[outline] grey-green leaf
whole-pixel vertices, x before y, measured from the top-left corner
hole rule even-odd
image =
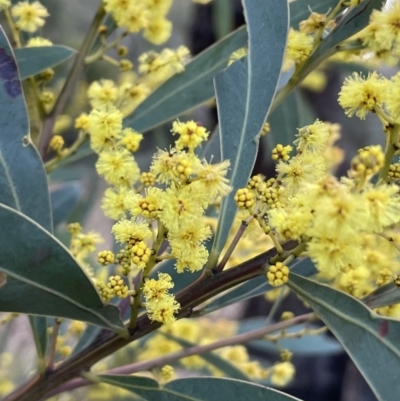
[[[362,299],[362,300],[368,307],[372,309],[396,304],[400,302],[400,288],[392,282],[386,284],[379,287],[375,290]]]
[[[147,401],[241,401],[245,400],[258,401],[300,401],[295,398],[276,390],[248,382],[230,379],[205,377],[181,379],[172,381],[160,388],[158,382],[150,378],[135,376],[111,375],[100,375],[99,377],[102,382],[126,389],[136,394]]]
[[[81,199],[83,192],[82,184],[78,181],[69,181],[61,184],[53,188],[50,193],[51,199],[53,219],[53,223],[55,227],[64,221],[75,208]]]
[[[76,52],[75,50],[66,46],[55,45],[53,46],[27,47],[16,49],[14,51],[21,78],[23,80],[36,75],[45,70],[56,66],[72,57]]]
[[[274,289],[267,281],[265,277],[261,276],[252,279],[243,284],[240,285],[218,298],[209,303],[204,309],[204,313],[210,313],[238,302],[258,296]],[[291,271],[306,277],[312,276],[318,272],[309,258],[303,260],[297,261],[290,266]]]
[[[134,128],[140,132],[143,132],[162,123],[172,119],[184,112],[214,97],[214,93],[212,81],[217,72],[226,67],[230,56],[237,49],[245,46],[247,42],[247,36],[245,27],[242,27],[207,49],[196,57],[185,67],[185,71],[174,75],[153,92],[146,100],[139,105],[132,115],[128,116],[125,120],[124,125]]]
[[[291,273],[289,283],[289,287],[305,300],[332,332],[348,353],[380,401],[398,401],[400,392],[400,383],[398,375],[400,368],[400,321],[394,319],[384,318],[374,313],[361,302],[349,295],[327,286]]]
[[[272,112],[268,118],[268,122],[270,125],[270,132],[261,138],[261,142],[265,149],[267,155],[271,154],[273,148],[279,143],[284,145],[288,145],[292,144],[294,138],[298,128],[300,128],[299,123],[299,118],[297,92],[291,94],[279,105],[277,109]]]
[[[1,108],[0,119],[1,130],[0,135],[0,202],[20,211],[30,217],[48,230],[52,231],[51,211],[47,180],[42,162],[38,153],[30,138],[28,117],[20,80],[13,53],[4,31],[0,27],[0,104]]]
[[[314,69],[325,59],[332,55],[337,51],[337,47],[340,43],[356,34],[368,25],[371,14],[373,10],[382,8],[382,0],[371,0],[362,2],[348,12],[344,16],[328,36],[327,35],[316,50],[307,61],[301,73],[301,78],[303,78]]]
[[[227,360],[221,357],[217,353],[212,352],[205,353],[199,354],[200,359],[201,358],[221,371],[228,377],[235,379],[248,381],[249,377],[238,368],[234,364]],[[197,345],[186,340],[168,333],[162,333],[168,339],[176,342],[185,348],[193,347]]]
[[[28,217],[7,206],[0,204],[0,219],[2,226],[0,232],[0,241],[2,245],[0,253],[0,270],[7,275],[7,282],[0,290],[0,311],[24,313],[34,315],[62,317],[85,321],[97,325],[110,328],[115,331],[123,331],[123,325],[119,317],[119,310],[111,305],[104,306],[93,284],[69,252],[57,239]]]
[[[219,254],[226,242],[237,209],[234,197],[236,190],[245,186],[253,168],[258,148],[260,131],[265,121],[278,84],[285,47],[288,28],[288,6],[286,0],[267,2],[263,0],[244,0],[244,4],[249,40],[249,51],[246,57],[236,62],[226,70],[218,74],[215,79],[215,87],[219,119],[219,126],[221,137],[222,158],[231,160],[231,168],[228,174],[233,190],[231,194],[223,200],[220,213],[218,226],[213,247],[213,254]]]
[[[18,69],[12,49],[3,29],[0,26],[0,104],[1,108],[0,119],[0,202],[22,212],[37,222],[52,233],[52,220],[47,180],[43,164],[39,155],[30,138],[28,116],[20,78],[18,73]],[[46,347],[47,335],[43,330],[47,323],[46,318],[38,317],[29,317],[39,358],[44,356]],[[6,248],[2,245],[3,253],[10,257],[12,248]],[[8,235],[3,229],[8,222],[2,220],[1,235]],[[20,248],[14,251],[20,253]]]
[[[48,320],[46,317],[32,316],[28,316],[33,336],[34,342],[36,347],[38,359],[38,366],[40,371],[44,369],[43,362],[45,358],[46,354],[48,339]]]

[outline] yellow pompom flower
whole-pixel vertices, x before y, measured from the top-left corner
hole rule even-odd
[[[287,385],[293,378],[295,374],[295,369],[294,365],[290,362],[282,362],[273,366],[272,370],[271,381],[272,384],[279,387],[283,387]]]
[[[188,181],[192,174],[197,172],[201,163],[197,156],[193,153],[179,152],[172,148],[169,152],[160,150],[155,155],[150,169],[151,173],[156,177],[156,181],[163,183],[167,183],[174,182],[179,185]]]
[[[352,240],[326,236],[327,237],[314,237],[307,245],[307,249],[310,257],[324,277],[329,278],[333,278],[343,269],[349,265],[358,266],[363,259],[363,254],[361,248],[361,243],[360,236],[355,236]]]
[[[131,153],[125,149],[112,149],[109,151],[104,151],[100,153],[98,161],[96,163],[96,169],[99,175],[103,176],[106,181],[111,185],[132,187],[135,182],[140,178],[140,171],[138,166]]]
[[[166,273],[158,272],[158,280],[154,279],[149,279],[145,280],[143,288],[143,293],[145,297],[148,302],[158,301],[161,300],[167,292],[175,286],[170,275]]]
[[[148,316],[150,320],[159,322],[168,327],[174,323],[176,319],[175,314],[180,310],[180,304],[175,300],[174,296],[170,294],[166,294],[164,297],[157,302],[146,302],[145,304]]]
[[[149,279],[144,282],[143,289],[143,294],[146,300],[145,304],[148,315],[151,320],[159,322],[169,327],[175,320],[175,313],[179,311],[180,305],[175,299],[173,295],[168,292],[174,285],[172,281],[171,276],[165,273],[158,273],[158,280],[153,279]]]
[[[327,15],[314,12],[312,12],[309,17],[305,20],[301,21],[299,24],[299,28],[300,32],[307,33],[314,33],[320,29],[325,27],[325,23]]]
[[[301,152],[319,153],[323,152],[326,147],[329,136],[329,131],[328,126],[324,123],[318,120],[316,120],[313,124],[309,125],[298,130],[297,139],[293,142],[297,146],[297,150]]]
[[[177,260],[175,266],[178,273],[182,273],[186,269],[192,272],[200,270],[208,260],[208,252],[203,244],[211,235],[211,228],[205,224],[204,218],[196,217],[192,219],[184,220],[175,231],[171,231],[169,234],[169,242],[171,246],[171,253]]]
[[[352,76],[346,78],[339,95],[338,101],[340,105],[344,110],[346,115],[350,117],[354,115],[358,116],[361,119],[365,119],[366,115],[377,107],[381,108],[385,100],[386,86],[386,80],[377,73],[373,72],[366,77],[361,76],[357,73],[353,73]]]
[[[397,1],[393,1],[381,11],[379,10],[373,10],[370,19],[370,25],[367,27],[362,36],[363,41],[367,48],[374,50],[378,52],[385,51],[389,51],[393,54],[398,56],[400,51],[400,29],[399,25],[400,15],[400,3]]]
[[[114,12],[113,15],[116,21],[119,26],[127,29],[130,33],[137,32],[145,28],[149,25],[149,18],[150,14],[148,10],[143,4],[131,2],[127,10],[125,11],[122,10],[117,12]]]
[[[50,148],[51,149],[58,153],[61,151],[64,145],[64,140],[62,136],[58,135],[54,135],[51,139],[49,146]]]
[[[399,187],[396,185],[388,185],[382,184],[375,187],[369,185],[363,190],[362,197],[365,202],[368,215],[367,223],[369,230],[379,233],[383,231],[384,228],[397,223],[400,221],[400,206]]]
[[[299,189],[300,185],[309,182],[313,182],[323,176],[326,170],[326,166],[324,158],[318,154],[302,153],[291,159],[287,162],[280,161],[276,168],[277,172],[282,176],[282,180],[289,193],[295,193]]]
[[[141,216],[145,218],[152,219],[157,218],[162,207],[161,204],[164,194],[162,190],[154,187],[151,187],[146,190],[146,196],[144,197],[132,191],[128,195],[125,200],[126,204],[130,211],[133,216]]]
[[[75,120],[75,128],[83,131],[84,132],[89,132],[90,126],[90,122],[89,115],[85,113],[81,113]]]
[[[11,4],[11,0],[0,0],[0,11],[10,6]]]
[[[89,130],[92,148],[97,154],[103,150],[112,148],[121,137],[123,115],[119,110],[113,107],[108,108],[93,109],[89,116]]]
[[[173,379],[175,375],[175,372],[173,367],[169,365],[164,365],[166,366],[163,366],[160,372],[160,375],[162,379],[163,383],[165,383]]]
[[[400,121],[400,73],[398,73],[394,76],[393,76],[386,87],[385,105],[390,114],[390,115],[398,124]]]
[[[173,122],[171,132],[174,134],[179,134],[180,138],[175,142],[176,148],[181,151],[184,148],[188,148],[190,152],[193,152],[195,148],[199,146],[203,141],[207,140],[209,133],[206,128],[200,125],[192,120],[185,123],[183,123],[178,120]]]
[[[111,218],[117,220],[126,216],[126,212],[128,209],[125,203],[125,199],[128,194],[130,190],[126,187],[122,186],[118,186],[120,187],[107,188],[102,199],[101,206],[106,216]]]
[[[283,208],[273,208],[268,212],[269,220],[269,226],[273,228],[279,235],[282,239],[287,240],[291,239],[296,240],[300,239],[302,235],[305,235],[311,224],[313,216],[311,212],[304,208],[292,208],[288,211]]]
[[[51,41],[45,38],[41,37],[34,37],[29,39],[26,45],[26,47],[43,47],[52,46],[53,44]]]
[[[350,239],[357,235],[361,232],[366,229],[368,214],[365,203],[359,194],[348,193],[345,191],[339,191],[337,196],[323,197],[319,200],[318,204],[314,206],[314,213],[313,229],[308,233],[313,236],[326,236],[335,237],[341,240]]]
[[[143,37],[153,44],[160,45],[166,42],[170,38],[172,31],[172,23],[168,20],[163,17],[157,17],[150,20],[146,28],[145,27]]]
[[[142,241],[152,236],[152,232],[148,226],[148,224],[143,221],[130,219],[132,220],[123,219],[119,221],[113,226],[111,230],[115,237],[116,241],[123,244],[126,243],[134,244],[137,242]]]
[[[147,6],[152,15],[157,16],[163,16],[167,15],[172,5],[172,0],[147,0]]]
[[[84,258],[91,253],[95,251],[97,244],[103,242],[103,238],[97,233],[93,231],[86,234],[82,233],[78,233],[72,236],[70,246],[71,252],[75,257],[80,258]]]
[[[181,223],[202,215],[204,210],[193,195],[189,186],[178,189],[174,188],[170,188],[162,195],[161,204],[162,211],[160,214],[160,218],[167,228],[172,231],[179,229]]]
[[[140,143],[144,136],[131,128],[125,128],[122,132],[122,138],[120,141],[120,145],[124,147],[131,152],[135,152],[138,150]]]
[[[93,108],[101,108],[105,106],[113,106],[118,98],[118,89],[115,84],[112,80],[103,79],[99,81],[94,81],[89,87],[87,93],[90,103]]]
[[[314,40],[312,36],[306,33],[297,31],[291,28],[289,32],[286,52],[284,64],[283,69],[286,71],[290,69],[294,64],[299,64],[307,59],[311,53],[313,49],[313,42]]]
[[[16,4],[12,7],[11,12],[12,16],[16,19],[16,26],[23,31],[30,32],[34,32],[45,24],[44,18],[48,17],[49,15],[48,11],[41,3],[37,1],[30,3],[27,1],[21,1]]]

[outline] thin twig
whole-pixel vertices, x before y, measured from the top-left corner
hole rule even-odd
[[[223,270],[225,266],[237,245],[239,241],[243,235],[250,222],[249,220],[243,220],[236,234],[224,256],[220,263],[215,267],[211,271],[215,274]]]
[[[261,338],[270,333],[281,330],[315,319],[315,313],[308,313],[285,321],[279,322],[269,326],[260,329],[245,333],[204,345],[200,345],[182,349],[178,351],[150,360],[136,363],[112,369],[102,374],[123,374],[127,375],[144,371],[148,371],[157,367],[161,367],[189,356],[197,355],[213,351],[225,347],[249,342]],[[70,391],[77,388],[93,384],[93,381],[80,378],[76,379],[64,384],[46,395],[47,398],[63,392]]]
[[[105,15],[105,11],[102,2],[101,2],[88,32],[84,40],[82,45],[75,58],[73,65],[62,89],[53,108],[46,119],[44,125],[42,133],[39,142],[38,149],[43,159],[44,159],[47,151],[57,117],[61,114],[74,88],[85,65],[85,58],[90,50],[95,39],[98,33],[98,29]]]

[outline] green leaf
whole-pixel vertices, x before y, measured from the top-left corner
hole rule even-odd
[[[350,10],[345,15],[335,27],[329,35],[327,35],[312,55],[310,56],[301,72],[301,77],[303,78],[308,75],[308,73],[315,69],[323,60],[331,56],[337,51],[337,47],[340,43],[356,34],[368,25],[371,14],[373,10],[382,8],[382,0],[371,0],[362,2],[357,6]]]
[[[294,29],[298,29],[299,22],[300,22],[306,19],[310,16],[311,12],[315,12],[323,14],[334,8],[338,3],[339,0],[296,0],[290,4],[290,9],[291,25]]]
[[[217,354],[213,352],[199,354],[198,356],[221,371],[226,375],[231,378],[241,380],[248,381],[249,377],[233,364],[227,360],[221,357]],[[168,333],[161,333],[168,339],[176,342],[180,345],[185,348],[190,348],[198,345],[181,338]]]
[[[2,29],[0,29],[0,104],[1,108],[0,121],[1,130],[0,137],[0,202],[22,212],[40,224],[47,230],[52,231],[51,211],[46,174],[40,157],[30,138],[28,116],[17,68],[10,45]]]
[[[39,372],[45,368],[44,359],[45,361],[48,339],[48,319],[45,317],[32,316],[28,316],[32,332],[35,345],[37,351]]]
[[[247,45],[247,34],[244,26],[207,49],[196,57],[185,67],[185,71],[174,75],[153,92],[148,98],[139,105],[132,115],[128,116],[125,120],[124,125],[135,129],[140,132],[144,132],[185,112],[214,97],[213,79],[216,74],[227,66],[228,60],[232,52]]]
[[[298,399],[276,390],[248,382],[230,379],[205,377],[180,379],[169,382],[161,388],[156,380],[148,378],[136,376],[110,375],[100,375],[99,377],[102,382],[126,389],[138,395],[147,401],[182,401],[186,400],[191,401],[241,401],[245,400],[258,401],[293,401]]]
[[[266,150],[266,154],[271,154],[273,148],[279,143],[285,145],[283,146],[292,144],[294,138],[298,128],[300,128],[299,123],[299,117],[297,93],[293,92],[279,105],[277,109],[272,112],[268,119],[270,126],[270,131],[265,136],[261,137],[261,142]]]
[[[400,321],[381,317],[373,312],[360,301],[345,293],[291,273],[288,285],[293,290],[307,302],[332,332],[348,353],[368,383],[379,400],[384,401],[398,401],[400,392],[400,382],[397,377],[400,369]]]
[[[17,66],[12,49],[3,30],[0,26],[0,104],[1,108],[0,119],[1,130],[0,135],[0,202],[24,213],[52,233],[52,220],[47,179],[42,161],[30,137],[28,116]],[[47,336],[43,329],[47,324],[47,319],[40,317],[29,317],[39,358],[45,355]],[[10,258],[12,248],[2,246],[4,257]],[[1,236],[9,234],[3,229],[9,222],[1,220],[2,224],[0,231]],[[20,253],[21,248],[14,251]],[[13,296],[20,295],[16,292]],[[24,242],[20,246],[24,248]]]
[[[265,121],[277,87],[285,48],[288,26],[288,6],[285,0],[270,2],[262,0],[244,0],[245,15],[249,38],[249,50],[247,56],[231,65],[228,69],[218,74],[215,79],[215,86],[221,137],[222,159],[230,159],[231,167],[228,174],[233,190],[231,194],[223,200],[213,247],[214,254],[219,254],[226,242],[237,208],[234,198],[236,190],[246,185],[254,165],[259,143],[259,133]]]
[[[362,299],[362,300],[368,307],[372,309],[387,306],[396,304],[400,302],[400,288],[392,282],[386,284],[379,287],[375,290]]]
[[[57,186],[50,191],[51,200],[54,226],[56,226],[64,221],[75,208],[81,199],[83,192],[82,184],[78,181],[71,181],[69,182],[63,183]]]
[[[276,289],[269,284],[264,276],[260,276],[247,281],[246,283],[240,285],[218,298],[209,303],[204,309],[204,313],[210,313],[238,302],[264,294],[269,291]],[[311,276],[317,273],[317,270],[309,258],[298,261],[295,261],[290,267],[291,271],[306,277]]]
[[[7,276],[7,282],[0,290],[0,311],[14,312],[45,316],[63,317],[87,322],[109,328],[115,331],[122,331],[123,325],[119,317],[119,310],[111,305],[104,306],[93,284],[69,252],[57,239],[28,217],[0,203],[0,219],[2,226],[0,233],[0,242],[3,250],[0,254],[0,268]]]
[[[343,352],[343,349],[338,341],[324,334],[313,335],[305,334],[298,338],[284,338],[279,340],[279,344],[280,348],[278,349],[276,344],[270,341],[264,340],[257,340],[246,343],[252,350],[273,353],[279,353],[280,349],[288,349],[296,355],[313,356],[325,356]],[[240,334],[256,330],[265,327],[266,320],[264,316],[260,318],[251,318],[240,322],[238,334]],[[308,324],[301,324],[285,329],[285,333],[296,333],[306,328],[311,329],[315,329],[318,327]],[[273,335],[280,332],[272,333],[270,334]]]
[[[72,57],[76,52],[74,49],[64,46],[55,45],[53,46],[27,47],[14,50],[19,72],[22,80],[24,80],[38,74],[46,69],[54,67]]]

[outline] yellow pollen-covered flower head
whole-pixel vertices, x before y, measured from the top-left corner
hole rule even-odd
[[[106,181],[111,185],[120,186],[132,187],[135,182],[140,178],[140,170],[135,160],[130,152],[125,149],[114,148],[107,151],[102,151],[96,164],[96,168],[99,175],[103,176]]]
[[[11,12],[12,16],[16,19],[16,26],[23,31],[30,32],[34,32],[40,28],[45,24],[44,18],[49,16],[47,9],[38,1],[31,3],[27,1],[21,1],[16,4],[12,7]]]
[[[178,150],[182,150],[184,148],[188,148],[190,152],[193,152],[195,148],[208,138],[209,132],[201,125],[197,123],[192,120],[185,123],[183,123],[178,120],[173,122],[173,125],[171,131],[174,134],[180,134],[180,139],[176,140],[175,145]]]
[[[104,150],[108,150],[115,146],[121,137],[123,115],[119,110],[113,107],[104,107],[99,109],[93,109],[88,118],[88,130],[90,134],[91,146],[96,153],[99,153]]]
[[[385,88],[386,80],[377,73],[373,72],[366,77],[364,77],[357,73],[353,73],[352,76],[346,78],[339,95],[338,101],[340,105],[345,111],[346,115],[350,117],[354,115],[354,114],[361,119],[364,119],[369,112],[382,107],[385,99]]]

